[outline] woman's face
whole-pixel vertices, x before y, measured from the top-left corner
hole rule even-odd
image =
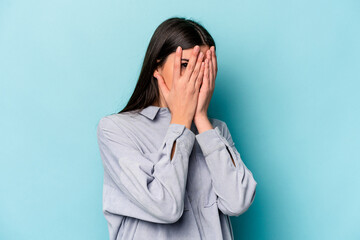
[[[163,66],[154,71],[154,76],[157,71],[161,76],[162,76],[169,90],[171,88],[173,80],[173,72],[174,66],[175,52],[174,52],[169,55],[168,56]],[[181,64],[181,74],[182,76],[185,71],[186,67],[192,53],[193,49],[194,48],[189,48],[191,49],[186,49],[182,51]],[[200,47],[200,51],[204,53],[203,62],[204,62],[207,56],[206,52],[210,49],[209,46],[205,45],[201,45]]]

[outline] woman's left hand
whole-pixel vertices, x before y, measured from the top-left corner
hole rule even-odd
[[[200,90],[198,98],[198,102],[196,110],[194,117],[194,121],[195,123],[197,119],[202,119],[207,118],[207,113],[210,102],[214,91],[215,85],[215,81],[217,73],[218,68],[217,67],[217,61],[215,51],[215,47],[211,46],[210,50],[206,51],[205,67],[203,81]]]

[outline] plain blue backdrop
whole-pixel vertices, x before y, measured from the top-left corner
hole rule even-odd
[[[219,69],[215,89],[208,115],[226,121],[244,162],[253,173],[258,185],[255,201],[248,211],[238,217],[231,217],[236,239],[360,239],[360,159],[359,155],[360,143],[360,82],[360,2],[355,0],[331,1],[320,0],[290,1],[286,0],[264,1],[131,1],[39,0],[35,1],[1,0],[0,5],[0,152],[0,239],[53,239],[108,239],[107,224],[102,213],[102,186],[103,170],[96,139],[96,126],[101,117],[122,110],[134,89],[148,43],[157,26],[166,19],[174,16],[191,18],[204,25],[216,40]]]

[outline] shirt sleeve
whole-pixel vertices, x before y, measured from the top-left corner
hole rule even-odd
[[[157,151],[150,154],[143,154],[128,136],[129,132],[126,128],[121,126],[110,118],[104,117],[99,122],[97,130],[98,143],[104,169],[108,174],[115,185],[115,190],[120,191],[124,201],[120,202],[121,199],[110,194],[103,196],[108,206],[106,208],[117,214],[125,215],[143,220],[159,223],[171,223],[175,222],[182,216],[184,208],[184,197],[187,178],[189,158],[192,150],[195,139],[195,134],[183,125],[179,124],[170,124],[162,143]],[[176,141],[175,153],[170,161],[173,143]]]
[[[217,197],[218,208],[225,214],[231,216],[238,216],[245,212],[249,208],[253,201],[255,196],[257,183],[254,178],[252,173],[244,164],[239,153],[236,148],[228,128],[225,122],[219,120],[221,124],[213,129],[211,129],[196,135],[196,139],[202,151],[211,175],[213,187]],[[234,159],[236,165],[235,167],[231,157]],[[219,131],[221,127],[223,131]]]

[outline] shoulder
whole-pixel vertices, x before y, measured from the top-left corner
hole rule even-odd
[[[220,119],[214,118],[209,118],[209,120],[215,129],[217,126],[221,132],[222,131],[226,129],[224,128],[227,128],[227,125],[225,121]]]
[[[226,139],[231,142],[232,142],[232,137],[229,129],[227,123],[223,120],[213,118],[209,118],[209,119],[212,124],[214,129],[216,129],[217,127],[219,134],[220,134]]]
[[[209,116],[209,120],[213,125],[215,127],[214,125],[218,126],[222,126],[225,122],[223,120],[215,118],[210,118]]]
[[[99,130],[103,130],[110,129],[108,130],[123,129],[127,129],[126,126],[137,118],[138,115],[133,111],[130,112],[116,113],[108,115],[101,117],[98,123],[97,129]]]

